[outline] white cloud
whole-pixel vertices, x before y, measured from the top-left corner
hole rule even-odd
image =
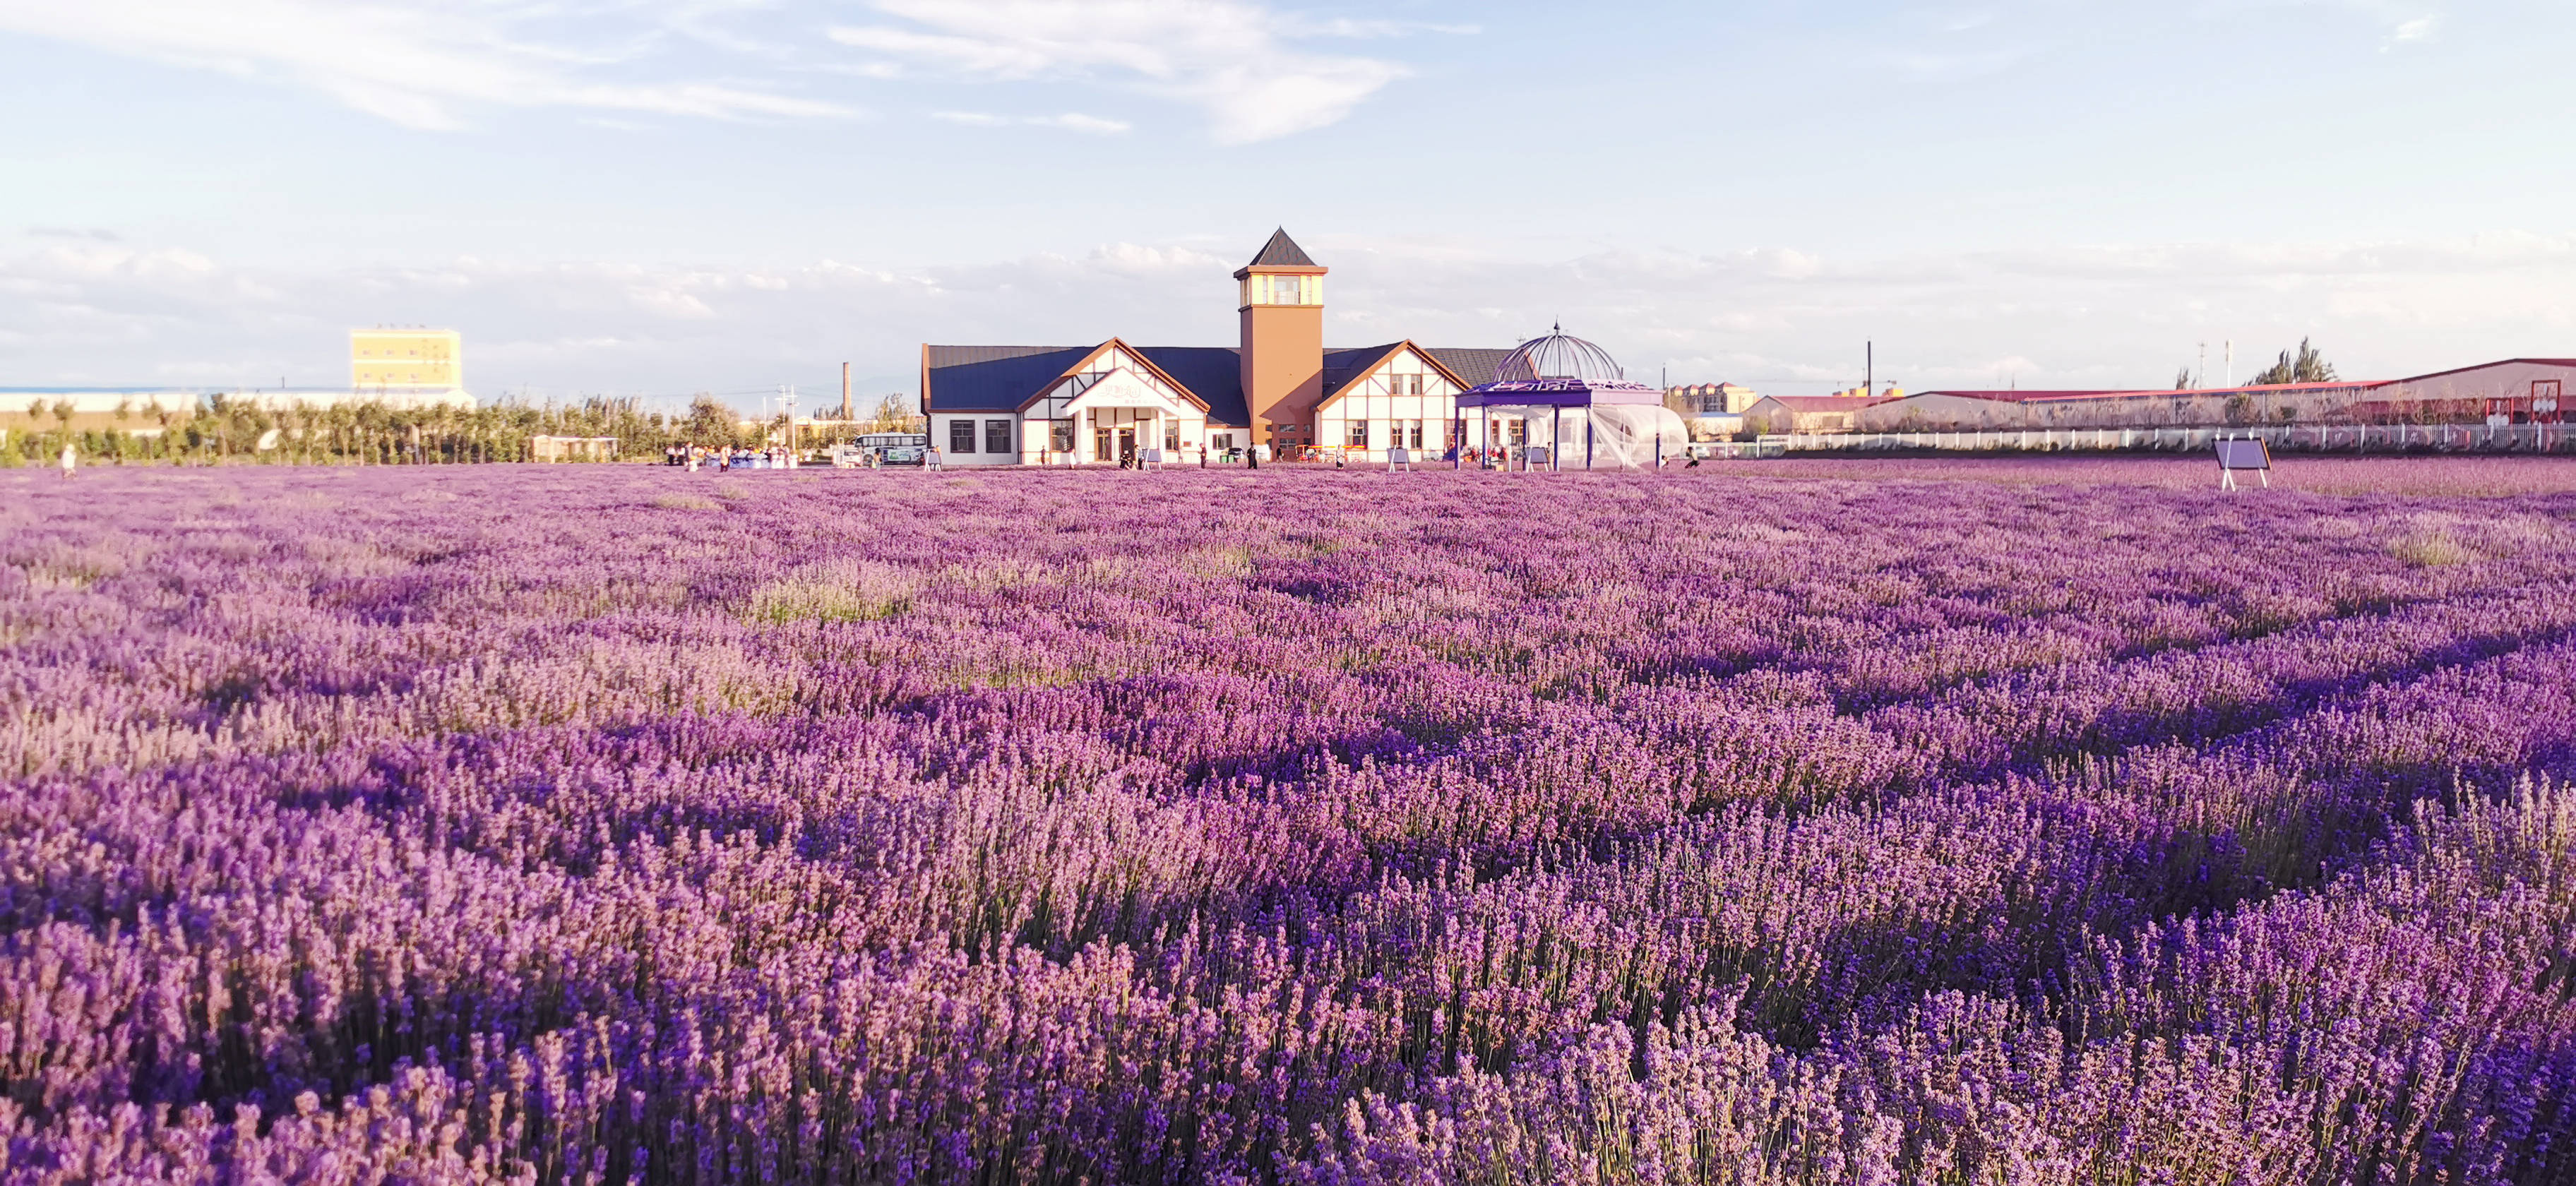
[[[602,68],[618,65],[661,34],[689,35],[693,7],[662,15],[644,6],[645,25],[593,33],[605,45],[581,46],[543,42],[533,32],[560,15],[555,6],[530,0],[444,0],[407,4],[304,0],[0,0],[0,30],[53,38],[134,56],[250,77],[283,79],[319,90],[349,106],[412,128],[458,128],[477,107],[556,107],[713,118],[824,118],[857,114],[842,104],[702,81],[631,82],[605,77]]]
[[[1075,113],[1041,116],[1014,117],[982,112],[943,111],[933,113],[933,117],[945,121],[970,126],[984,127],[1027,126],[1054,128],[1098,135],[1121,134],[1132,130],[1133,125],[1127,122]]]
[[[1031,125],[1050,127],[1093,134],[1119,134],[1132,130],[1132,125],[1127,122],[1090,116],[1079,113],[1066,113],[1052,116],[1033,117],[1025,121]]]
[[[1337,346],[1413,338],[1441,346],[1507,346],[1561,318],[1567,331],[1602,342],[1637,376],[1740,381],[1777,394],[1813,394],[1859,382],[1863,341],[1877,342],[1878,377],[1916,389],[2014,382],[2023,387],[2160,386],[2206,342],[2212,375],[2232,339],[2240,370],[2309,335],[2351,376],[2405,376],[2503,356],[2564,353],[2576,324],[2576,237],[2502,234],[2468,240],[2365,243],[2152,244],[1873,258],[1768,248],[1721,254],[1610,252],[1556,259],[1509,258],[1441,243],[1307,241],[1336,270],[1326,335]],[[923,341],[1088,344],[1115,335],[1150,344],[1231,344],[1232,269],[1259,245],[1259,233],[1230,248],[1130,243],[974,265],[890,269],[824,261],[801,267],[653,267],[582,262],[530,266],[461,259],[435,268],[247,269],[179,247],[29,237],[0,267],[0,368],[11,382],[338,382],[346,328],[379,321],[455,325],[468,335],[468,383],[483,395],[531,384],[551,390],[678,393],[802,382],[836,385],[841,361],[903,387]]]
[[[729,119],[830,119],[861,115],[852,105],[807,87],[930,78],[996,82],[1088,80],[1187,103],[1204,111],[1216,140],[1240,144],[1332,124],[1406,71],[1383,57],[1316,52],[1311,43],[1476,32],[1472,27],[1387,19],[1312,19],[1277,9],[1267,0],[869,0],[878,20],[828,28],[831,10],[815,0],[291,0],[0,0],[0,31],[58,40],[163,63],[300,86],[403,126],[436,131],[465,127],[492,108],[561,107],[601,116],[650,115]],[[1096,115],[1051,116],[1052,126],[1096,133],[1128,130]]]
[[[835,27],[829,35],[843,45],[884,55],[907,68],[994,82],[1054,78],[1106,78],[1152,93],[1192,102],[1206,110],[1215,138],[1228,144],[1253,142],[1332,124],[1405,71],[1398,63],[1373,58],[1314,54],[1291,48],[1293,39],[1316,36],[1386,36],[1401,30],[1391,22],[1363,22],[1307,27],[1248,0],[873,0],[877,10],[906,23]]]
[[[2438,30],[2440,22],[2438,15],[2427,15],[2398,23],[2383,44],[2383,51],[2406,43],[2430,40]]]

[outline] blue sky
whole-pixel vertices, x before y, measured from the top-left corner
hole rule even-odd
[[[2351,375],[2401,375],[2510,355],[2576,355],[2576,155],[2566,152],[2576,5],[2449,0],[1905,3],[1305,4],[1274,0],[462,0],[399,4],[341,0],[0,0],[0,384],[344,382],[343,331],[377,322],[456,325],[478,395],[833,389],[847,360],[867,391],[909,387],[920,342],[1225,344],[1234,338],[1231,273],[1281,223],[1334,271],[1328,339],[1505,346],[1560,319],[1643,374],[1810,394],[1859,381],[1863,341],[1876,340],[1880,377],[1920,387],[2164,385],[2208,343],[2213,382],[2232,338],[2242,372],[2305,334]]]

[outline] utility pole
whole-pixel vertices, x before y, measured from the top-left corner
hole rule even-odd
[[[2233,388],[2233,363],[2232,340],[2226,340],[2224,344],[2225,358],[2225,387]]]
[[[1875,394],[1874,371],[1874,341],[1866,341],[1865,346],[1865,378],[1862,395],[1869,398]]]
[[[2204,340],[2199,345],[2199,360],[2194,374],[2193,386],[2205,388],[2206,350],[2206,344]]]
[[[841,420],[847,422],[853,419],[850,363],[845,361],[843,367],[842,379]]]

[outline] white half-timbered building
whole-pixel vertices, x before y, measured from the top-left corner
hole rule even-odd
[[[1458,394],[1490,379],[1509,349],[1429,348],[1407,341],[1354,349],[1326,349],[1322,344],[1323,269],[1282,231],[1237,275],[1242,335],[1234,347],[1138,347],[1116,338],[1090,346],[923,346],[921,392],[932,443],[950,465],[1100,464],[1132,457],[1181,464],[1261,444],[1285,454],[1383,461],[1391,448],[1436,457],[1456,444]]]

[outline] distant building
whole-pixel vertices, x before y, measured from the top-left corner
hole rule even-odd
[[[360,392],[378,392],[390,396],[463,390],[461,334],[450,329],[376,329],[351,330],[351,389]]]
[[[1933,390],[1874,404],[1862,413],[1859,428],[1874,432],[2126,427],[2384,423],[2512,424],[2564,422],[2563,394],[2576,384],[2576,359],[2512,359],[2397,380],[2356,380],[2175,390]]]
[[[1323,287],[1328,272],[1281,230],[1237,273],[1240,340],[1234,347],[1139,347],[1117,338],[1086,346],[923,345],[920,401],[932,440],[950,465],[1104,463],[1161,449],[1167,457],[1252,446],[1382,461],[1391,447],[1437,454],[1457,443],[1459,394],[1490,379],[1512,349],[1424,347],[1408,340],[1354,349],[1328,349],[1323,342]]]
[[[374,403],[400,408],[442,406],[472,411],[478,402],[462,388],[461,335],[447,329],[369,329],[350,331],[351,384],[348,388],[113,386],[91,387],[57,386],[0,387],[0,424],[28,424],[46,428],[68,416],[71,428],[87,431],[119,428],[146,433],[163,418],[192,416],[212,409],[219,400],[230,406],[253,406],[272,411]]]
[[[2026,402],[2053,400],[2064,401],[2116,393],[2084,390],[1962,390],[1921,392],[1873,405],[1860,419],[1859,426],[1866,431],[1951,431],[2017,428],[2029,427]]]
[[[1677,386],[1667,389],[1668,405],[1687,418],[1740,415],[1761,397],[1757,391],[1731,383],[1719,383]]]
[[[1819,434],[1852,432],[1861,426],[1861,417],[1867,410],[1890,402],[1887,398],[1840,396],[1802,397],[1772,396],[1760,399],[1746,409],[1742,417],[1745,430],[1759,434]]]

